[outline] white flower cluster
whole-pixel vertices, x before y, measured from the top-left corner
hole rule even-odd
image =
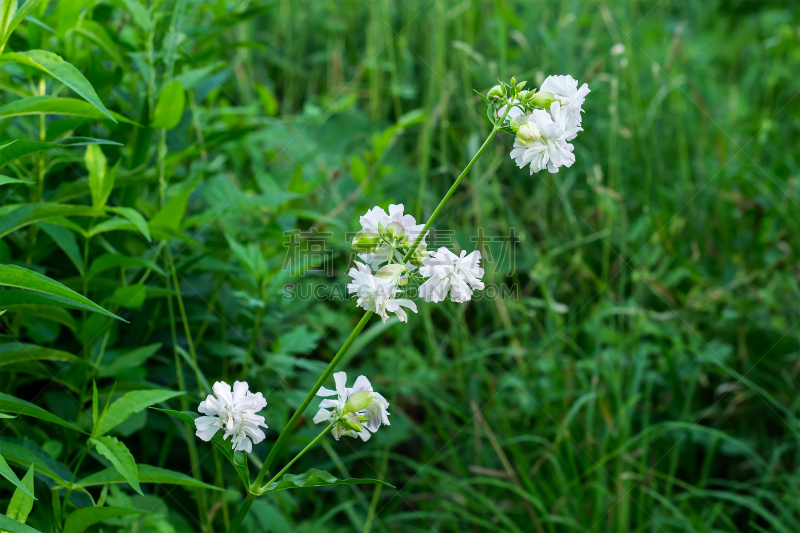
[[[252,452],[252,444],[257,444],[266,438],[260,427],[267,428],[264,417],[256,414],[266,407],[267,403],[262,394],[250,392],[247,382],[236,381],[231,392],[231,386],[224,382],[216,382],[212,388],[214,395],[208,395],[206,400],[200,403],[198,411],[205,416],[195,418],[196,436],[208,443],[220,429],[224,429],[224,440],[231,436],[231,441],[234,451]]]
[[[570,167],[575,161],[574,148],[571,142],[582,129],[582,106],[590,90],[585,82],[579,89],[578,81],[567,74],[566,76],[549,76],[542,84],[538,92],[520,91],[504,105],[496,110],[499,116],[503,116],[509,104],[513,107],[507,111],[506,119],[516,136],[513,148],[510,155],[520,169],[529,164],[531,174],[546,169],[552,173],[556,173],[560,167]],[[500,86],[491,90],[489,95],[498,98],[505,95]],[[524,86],[523,82],[516,87]]]
[[[377,432],[381,425],[389,425],[388,412],[389,403],[383,396],[374,391],[368,379],[362,375],[358,377],[352,388],[346,387],[347,376],[345,372],[338,372],[333,375],[336,387],[336,391],[321,387],[317,393],[320,397],[336,396],[336,399],[325,399],[320,402],[320,408],[313,420],[317,424],[324,422],[328,423],[337,422],[331,430],[334,437],[337,441],[343,436],[358,437],[365,441],[369,440],[371,433]]]
[[[471,299],[474,290],[480,290],[484,288],[481,278],[484,272],[480,265],[481,255],[477,250],[467,255],[465,251],[458,255],[443,247],[431,252],[426,251],[425,234],[408,261],[402,262],[412,243],[421,235],[425,224],[417,224],[413,216],[403,213],[404,205],[389,205],[389,213],[378,207],[369,210],[360,220],[362,228],[353,241],[353,247],[363,262],[355,261],[355,267],[350,269],[348,275],[353,279],[347,286],[348,292],[357,297],[357,305],[380,316],[384,322],[389,318],[389,313],[394,313],[400,321],[407,322],[408,316],[404,307],[416,313],[418,308],[411,299],[399,297],[418,287],[418,293],[426,302],[439,302],[449,295],[452,301],[462,303]]]

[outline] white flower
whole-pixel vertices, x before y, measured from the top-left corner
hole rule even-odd
[[[198,410],[205,415],[194,420],[197,429],[196,436],[205,441],[210,441],[220,428],[225,428],[223,439],[233,436],[231,442],[234,451],[244,451],[248,453],[252,451],[252,444],[257,444],[266,438],[259,426],[267,428],[264,417],[256,414],[266,407],[267,403],[260,392],[255,394],[249,391],[247,382],[235,381],[232,394],[230,385],[221,381],[215,383],[212,388],[215,395],[208,395],[207,399],[200,403]]]
[[[417,238],[424,228],[425,224],[417,224],[413,215],[403,214],[404,208],[403,204],[391,204],[388,215],[382,207],[375,207],[367,211],[367,213],[359,218],[363,230],[368,230],[380,233],[385,231],[391,223],[397,223],[403,227],[405,237],[410,244]],[[377,251],[370,253],[358,254],[362,260],[375,268],[388,261],[391,250],[387,243],[379,243]],[[397,260],[402,260],[403,254],[395,249],[395,256]],[[425,244],[424,237],[420,243]]]
[[[506,116],[506,120],[509,121],[514,118],[524,117],[525,113],[523,109],[515,104],[521,104],[520,99],[514,99],[511,103],[512,107],[511,108]],[[497,110],[498,118],[502,118],[504,115],[508,106],[503,106]]]
[[[417,313],[417,307],[413,301],[401,298],[394,298],[395,294],[402,292],[397,287],[397,280],[392,282],[376,277],[372,272],[369,267],[355,260],[356,268],[351,268],[348,274],[353,280],[347,286],[348,292],[357,295],[357,305],[369,311],[377,313],[385,323],[389,317],[388,313],[395,313],[401,322],[407,322],[407,315],[402,305]]]
[[[443,301],[448,292],[451,300],[455,302],[465,302],[471,299],[473,290],[482,290],[484,286],[480,279],[485,272],[480,266],[481,255],[477,249],[468,255],[462,250],[458,257],[444,246],[437,251],[430,252],[430,256],[422,259],[423,267],[420,268],[420,274],[428,279],[419,287],[419,295],[429,302]]]
[[[567,109],[566,120],[568,129],[572,130],[581,125],[582,117],[581,118],[582,106],[590,90],[585,82],[579,89],[578,82],[569,75],[565,76],[550,76],[544,80],[539,90],[541,92],[552,93],[562,106]],[[570,141],[575,135],[570,136],[565,139]]]
[[[339,440],[342,435],[353,437],[359,437],[366,442],[371,436],[370,432],[376,432],[381,425],[390,425],[388,418],[388,410],[389,404],[383,396],[374,391],[368,379],[363,375],[358,377],[352,388],[346,387],[346,372],[338,372],[333,375],[336,386],[335,392],[322,386],[316,395],[324,397],[337,395],[337,399],[326,399],[320,402],[320,408],[313,421],[318,424],[324,422],[330,423],[335,420],[340,421],[332,429],[332,433],[335,439]],[[348,401],[355,393],[369,393],[358,400],[367,405],[355,411],[349,411]],[[361,427],[359,432],[345,425],[346,423],[355,427]],[[362,423],[357,417],[365,417],[370,418]]]
[[[568,110],[555,101],[551,106],[550,113],[543,110],[534,110],[528,118],[528,123],[532,122],[540,132],[539,138],[530,142],[516,138],[510,155],[520,169],[530,164],[530,173],[539,172],[545,168],[552,173],[557,172],[559,167],[564,166],[569,167],[574,163],[575,157],[573,153],[574,147],[566,141],[575,137],[582,129],[577,126],[570,127],[567,120]]]

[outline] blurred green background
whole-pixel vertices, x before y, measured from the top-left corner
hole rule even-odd
[[[125,146],[103,148],[110,163],[122,161],[112,202],[137,208],[149,220],[159,208],[159,175],[169,180],[163,201],[191,190],[181,239],[152,246],[134,234],[110,234],[86,245],[90,258],[112,249],[157,262],[171,249],[185,309],[169,294],[174,279],[153,275],[141,302],[119,300],[120,275],[110,270],[89,285],[55,245],[33,254],[14,239],[0,244],[3,261],[35,266],[122,315],[130,324],[85,319],[77,330],[13,310],[1,319],[8,335],[74,352],[120,351],[159,341],[164,346],[146,364],[116,372],[117,393],[146,382],[175,388],[175,361],[182,361],[193,410],[198,379],[234,381],[246,360],[248,383],[267,397],[268,439],[254,450],[259,458],[360,317],[354,303],[339,299],[352,256],[347,240],[368,208],[398,203],[424,221],[491,130],[478,95],[513,75],[535,87],[549,74],[569,74],[590,87],[574,165],[554,175],[517,169],[508,155],[514,138],[501,134],[462,184],[435,225],[454,250],[481,248],[487,260],[485,281],[511,293],[464,304],[422,305],[407,325],[374,319],[344,361],[351,379],[364,373],[391,403],[391,423],[368,442],[331,440],[299,462],[297,472],[316,466],[341,476],[384,478],[398,489],[358,486],[291,492],[256,500],[247,531],[783,531],[800,531],[800,328],[800,240],[800,83],[800,9],[794,1],[517,1],[445,0],[155,2],[145,8],[156,23],[148,30],[126,0],[97,3],[81,14],[105,25],[122,61],[117,66],[94,44],[68,38],[49,42],[85,72],[108,107],[144,124],[161,86],[174,75],[188,92],[181,124],[159,138],[161,130],[92,126]],[[138,462],[189,472],[183,430],[153,411],[125,429],[124,440]],[[200,441],[203,480],[236,490],[224,498],[208,493],[214,527],[222,531],[242,496],[237,476]],[[154,489],[147,497],[166,518],[151,530],[199,531],[194,491]],[[33,367],[7,372],[0,385],[21,397],[32,397],[48,379]],[[82,171],[56,166],[43,194],[52,201],[85,202],[68,186]],[[307,245],[318,238],[325,241],[324,266],[297,267],[291,242]],[[38,400],[70,420],[79,409],[53,385]],[[317,431],[302,425],[289,450],[300,450]],[[49,10],[42,19],[57,30],[71,21]],[[43,445],[49,437],[33,423],[24,436]],[[24,192],[4,190],[4,202],[29,201]],[[191,347],[200,364],[193,372],[187,353]],[[14,122],[6,134],[32,131]]]

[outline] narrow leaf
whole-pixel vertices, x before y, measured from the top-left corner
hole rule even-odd
[[[0,345],[0,367],[16,363],[36,361],[55,361],[70,362],[74,361],[83,363],[83,360],[68,352],[36,345],[16,342],[4,343]]]
[[[56,54],[43,50],[32,50],[24,52],[8,53],[0,55],[0,65],[12,62],[26,65],[40,70],[62,82],[112,120],[116,121],[100,100],[91,84],[86,79],[75,67]]]
[[[8,465],[4,458],[0,454],[0,475],[9,481],[17,487],[17,489],[21,491],[29,497],[35,500],[32,487],[32,480],[30,489],[18,478]]]
[[[13,265],[0,265],[0,285],[26,289],[45,294],[56,300],[66,300],[83,308],[103,314],[113,318],[122,319],[56,281],[35,272]]]
[[[142,483],[151,483],[187,486],[219,491],[223,491],[224,489],[196,480],[188,475],[154,466],[144,465],[137,465],[139,482]],[[122,483],[126,482],[125,478],[114,469],[110,468],[93,474],[79,481],[75,486],[82,487],[97,486],[112,483]]]
[[[29,416],[37,418],[63,426],[76,431],[83,432],[81,429],[74,425],[29,402],[4,393],[0,393],[0,411],[15,413],[15,414]]]
[[[76,238],[73,232],[61,226],[50,223],[40,222],[38,226],[62,249],[81,275],[84,274],[83,262]]]
[[[59,204],[55,203],[34,203],[25,204],[13,204],[0,208],[0,237],[27,226],[31,224],[50,219],[64,217],[91,216],[102,216],[99,212],[87,206]]]
[[[145,511],[134,509],[106,506],[108,507],[88,507],[75,510],[67,518],[64,526],[63,533],[82,533],[91,526],[106,520],[122,516],[141,514],[151,514]]]
[[[140,390],[126,393],[112,404],[103,418],[100,424],[97,435],[103,435],[129,418],[132,414],[140,412],[146,408],[183,394],[184,392],[163,390]]]
[[[180,229],[180,224],[187,207],[189,191],[187,191],[177,195],[167,202],[162,208],[151,220],[149,224],[150,228],[163,228],[176,230]]]
[[[4,515],[0,515],[0,530],[5,531],[12,533],[41,533],[40,531],[20,522],[17,521]]]
[[[394,486],[381,480],[369,479],[339,479],[328,472],[316,469],[311,469],[303,474],[296,475],[285,474],[279,481],[268,488],[266,492],[274,492],[282,490],[323,486],[362,484],[376,484],[395,488]]]
[[[34,476],[34,466],[31,465],[22,480],[23,487],[18,487],[14,492],[6,512],[6,516],[21,523],[25,523],[32,509],[34,500],[34,486],[33,482]]]
[[[126,446],[115,437],[106,436],[95,438],[90,438],[89,442],[95,446],[98,452],[110,461],[114,467],[125,479],[132,488],[141,495],[143,494],[139,485],[139,480],[138,473],[134,458]]]
[[[119,355],[108,364],[99,366],[98,375],[101,377],[106,377],[115,376],[120,372],[127,369],[137,367],[142,365],[161,348],[162,343],[156,343],[132,351],[125,354]]]
[[[90,278],[110,269],[119,267],[132,268],[147,268],[153,270],[162,276],[166,276],[165,272],[157,265],[150,261],[118,254],[104,254],[93,261],[87,273],[87,277]]]
[[[152,241],[147,222],[143,216],[139,212],[132,208],[126,207],[107,207],[107,210],[119,214],[125,218],[137,228],[142,235],[146,238],[148,242]]]
[[[0,118],[8,118],[20,116],[46,114],[71,116],[103,120],[108,120],[108,117],[86,101],[72,98],[41,95],[22,98],[9,103],[0,107]],[[139,124],[115,112],[109,112],[117,121],[139,126]],[[47,132],[50,133],[50,127]]]

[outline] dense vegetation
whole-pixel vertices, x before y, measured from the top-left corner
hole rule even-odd
[[[109,514],[103,531],[224,531],[243,496],[242,481],[220,452],[177,420],[145,406],[194,411],[213,381],[245,379],[266,397],[267,438],[249,457],[254,468],[361,315],[342,295],[359,215],[375,205],[398,203],[424,221],[491,128],[480,96],[502,77],[539,83],[549,74],[570,74],[591,87],[574,166],[554,174],[519,171],[508,156],[514,137],[497,137],[439,219],[441,244],[468,243],[484,251],[488,291],[470,304],[423,307],[407,323],[372,321],[344,359],[349,372],[368,374],[391,403],[392,423],[368,442],[329,439],[298,462],[295,474],[316,466],[339,477],[382,478],[397,488],[363,485],[286,491],[257,499],[243,529],[250,531],[800,531],[800,329],[800,216],[800,97],[800,9],[795,2],[357,1],[64,0],[20,3],[17,20],[0,31],[0,127],[0,352],[0,457],[0,511],[14,517],[26,486],[37,496],[26,523],[42,532],[79,530],[80,509],[94,504],[154,514]],[[139,467],[136,485],[109,460],[116,442],[125,446]],[[281,459],[284,463],[315,436],[308,410]],[[119,401],[118,420],[98,419],[105,406]]]

